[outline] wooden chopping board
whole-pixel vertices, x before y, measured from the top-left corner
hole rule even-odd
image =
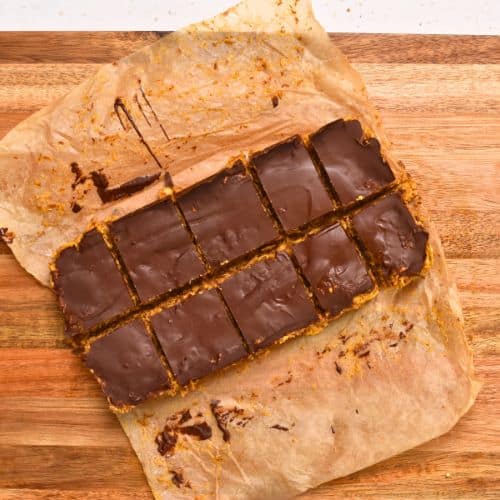
[[[500,320],[500,37],[384,35],[332,35],[332,40],[340,46],[365,78],[370,95],[380,110],[395,153],[417,179],[421,193],[442,238],[450,267],[456,276],[465,315],[467,333],[472,339],[478,376],[485,382],[475,405],[451,432],[422,446],[343,479],[334,481],[306,494],[303,498],[500,498],[500,367],[498,343]],[[5,244],[0,243],[0,499],[62,498],[109,499],[151,499],[140,465],[114,416],[109,412],[93,378],[62,343],[62,322],[52,293],[35,282],[16,262]],[[0,33],[0,137],[24,118],[68,91],[96,70],[99,64],[117,59],[156,40],[161,33]]]

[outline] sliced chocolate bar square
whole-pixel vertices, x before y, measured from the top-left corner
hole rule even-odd
[[[427,250],[428,233],[416,222],[398,192],[384,197],[368,205],[352,217],[352,226],[387,284],[398,284],[401,277],[408,277],[418,275],[423,269],[426,260]]]
[[[240,161],[231,168],[223,171],[179,197],[178,203],[207,260],[211,265],[216,266],[235,259],[261,247],[277,238],[278,234],[271,219],[264,210],[250,176],[246,172]]]
[[[183,286],[204,274],[205,268],[198,255],[188,232],[182,224],[176,209],[171,200],[166,200],[135,212],[114,222],[110,226],[110,232],[116,244],[122,259],[141,300],[146,301],[158,295]]]
[[[308,238],[294,247],[293,251],[301,268],[321,306],[328,312],[335,316],[356,304],[359,297],[374,291],[375,285],[370,276],[366,265],[355,244],[348,236],[339,224],[335,224]]]
[[[126,311],[134,305],[125,282],[101,234],[95,229],[83,235],[78,245],[70,246],[61,251],[55,261],[52,273],[53,284],[59,300],[64,316],[67,336],[72,337],[81,334]]]
[[[333,210],[334,206],[300,137],[296,136],[285,142],[275,145],[264,151],[253,156],[252,161],[260,181],[270,201],[273,208],[285,230],[293,230]]]
[[[208,290],[197,294],[153,316],[151,320],[154,330],[175,377],[182,386],[193,380],[205,376],[246,356],[247,352],[242,339],[227,313],[224,303],[216,290]]]
[[[158,394],[171,388],[171,383],[157,351],[141,320],[135,320],[90,343],[84,357],[87,367],[91,369],[99,382],[104,393],[112,405],[118,408],[124,408],[135,405],[153,395]]]
[[[341,119],[327,125],[310,136],[310,141],[329,177],[341,204],[345,207],[359,200],[375,194],[393,182],[395,178],[390,168],[381,155],[379,141],[374,138],[365,139],[360,122],[356,120],[345,121]]]
[[[313,304],[289,257],[286,253],[280,252],[275,259],[264,260],[238,272],[222,283],[221,289],[226,302],[250,348],[253,351],[266,347],[288,334],[295,332],[311,324],[318,318]]]

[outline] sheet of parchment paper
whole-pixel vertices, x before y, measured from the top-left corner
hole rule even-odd
[[[0,142],[0,229],[20,263],[42,283],[49,283],[48,264],[57,248],[75,238],[93,222],[124,214],[157,198],[168,184],[180,190],[218,171],[236,157],[256,151],[293,134],[306,134],[339,117],[357,118],[381,140],[383,153],[400,180],[406,177],[402,165],[393,158],[378,117],[368,101],[363,82],[315,20],[308,0],[247,0],[211,20],[183,29],[116,63],[102,67],[97,74],[63,98],[21,123]],[[403,289],[388,289],[358,311],[347,314],[318,335],[294,339],[254,359],[208,378],[187,395],[147,402],[119,419],[141,462],[156,498],[283,498],[295,495],[319,484],[350,473],[426,441],[449,430],[472,404],[478,390],[454,285],[448,276],[438,237],[430,227],[434,259],[430,273]],[[166,428],[166,437],[177,443],[165,457],[158,452],[157,435]],[[181,428],[194,425],[210,428],[211,437],[203,440]],[[414,210],[422,213],[416,199]]]

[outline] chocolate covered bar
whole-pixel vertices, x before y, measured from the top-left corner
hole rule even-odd
[[[227,311],[221,298],[217,291],[212,289],[201,292],[153,316],[151,321],[160,344],[176,379],[181,385],[185,385],[189,382],[209,374],[246,356],[247,352],[243,342]]]
[[[84,234],[82,238],[78,243],[63,249],[59,254],[52,270],[52,281],[62,309],[65,322],[65,331],[68,338],[80,335],[121,313],[125,312],[134,305],[124,278],[121,274],[101,234],[95,229]]]
[[[262,152],[255,155],[251,158],[259,179],[270,201],[275,213],[285,230],[290,230],[300,227],[333,210],[334,206],[308,152],[299,137],[294,137],[287,141],[276,145]]]
[[[87,366],[94,374],[99,382],[104,393],[111,404],[116,407],[135,405],[153,395],[159,394],[169,390],[172,386],[168,373],[162,362],[151,337],[149,336],[143,323],[139,318],[102,337],[98,338],[89,345],[84,355],[84,359]]]
[[[249,347],[251,352],[267,347],[283,337],[306,327],[313,323],[318,317],[312,301],[308,296],[305,288],[289,256],[283,252],[279,252],[275,258],[264,260],[238,272],[222,283],[221,287],[223,295]]]
[[[395,179],[394,174],[380,153],[380,144],[377,139],[366,137],[358,120],[345,121],[341,119],[327,125],[311,135],[310,142],[329,178],[340,203],[344,207],[351,205],[355,202],[379,193],[382,189],[390,185]]]
[[[87,232],[78,244],[62,249],[52,267],[54,285],[65,316],[68,336],[75,345],[83,346],[85,362],[98,379],[112,407],[121,411],[157,394],[175,394],[180,388],[295,336],[316,332],[340,315],[361,306],[386,286],[401,286],[425,272],[429,262],[428,234],[415,219],[405,201],[404,187],[398,184],[375,139],[366,137],[359,122],[339,120],[304,138],[296,136],[251,155],[248,162],[240,160],[199,184]]]
[[[392,284],[397,285],[400,281],[412,276],[418,275],[423,269],[428,255],[426,250],[428,238],[428,233],[416,222],[398,192],[384,197],[365,207],[352,217],[352,225],[368,255],[372,260],[382,279],[388,285]]]
[[[365,297],[376,293],[376,286],[369,272],[367,264],[363,260],[354,242],[349,238],[344,230],[338,223],[306,239],[294,247],[293,251],[304,274],[311,286],[314,294],[324,310],[334,316],[351,307],[357,302],[363,301]]]
[[[158,295],[180,287],[204,274],[205,268],[199,256],[187,230],[183,225],[175,207],[171,200],[166,200],[159,203],[145,208],[129,215],[110,224],[110,233],[116,244],[120,255],[127,269],[133,284],[141,301],[146,301]]]
[[[246,173],[242,162],[237,162],[234,166],[195,187],[179,197],[178,203],[206,259],[211,266],[215,267],[253,251],[276,239],[278,235],[270,217],[264,210],[250,176]]]

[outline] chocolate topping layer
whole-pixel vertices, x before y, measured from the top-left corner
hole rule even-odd
[[[209,374],[246,356],[247,352],[240,336],[229,317],[222,300],[216,290],[208,290],[191,297],[153,316],[151,321],[159,341],[174,374],[180,384],[185,385],[190,381]]]
[[[157,392],[170,388],[170,382],[151,339],[147,333],[144,324],[139,320],[135,320],[92,343],[88,352],[85,356],[86,365],[92,370],[100,383],[103,391],[114,406],[121,407],[128,405],[135,405]]]
[[[358,252],[356,245],[350,240],[341,226],[336,224],[308,238],[294,247],[294,253],[321,306],[331,314],[336,315],[353,304],[353,299],[358,295],[369,292],[374,289],[374,284],[367,271],[366,266]]]
[[[361,241],[385,279],[390,281],[393,277],[417,275],[423,268],[426,257],[426,248],[428,237],[428,233],[416,223],[400,196],[396,193],[384,197],[369,205],[352,217],[352,224]]]
[[[286,230],[291,230],[303,225],[320,216],[333,210],[333,205],[325,188],[322,183],[311,159],[300,138],[296,136],[285,142],[278,144],[263,152],[253,156],[252,160],[259,179],[281,223]]]
[[[287,254],[280,252],[275,259],[262,261],[237,273],[221,284],[222,294],[252,351],[266,347],[287,334],[305,327],[315,321],[316,313],[313,304],[307,295],[304,287],[290,259]]]
[[[310,140],[330,179],[334,189],[342,205],[346,206],[359,199],[375,194],[394,180],[394,176],[389,166],[383,159],[380,153],[380,144],[376,138],[363,139],[363,132],[360,124],[357,120],[345,121],[341,119],[327,125],[315,133],[311,135]]]
[[[66,248],[60,253],[55,262],[56,270],[52,273],[55,289],[64,314],[66,326],[65,334],[70,337],[80,334],[121,313],[134,306],[125,283],[100,233],[95,229],[85,234],[77,247],[73,246]]]
[[[238,161],[232,168],[225,170],[181,196],[178,201],[186,219],[209,263],[215,265],[237,258],[279,237],[270,218],[263,209],[251,179],[245,172],[242,164]]]
[[[203,274],[205,270],[187,231],[182,225],[174,205],[171,200],[165,200],[113,222],[110,226],[110,231],[115,241],[124,263],[141,300],[145,301],[159,294],[180,287]]]
[[[175,197],[146,206],[108,225],[115,244],[110,252],[98,230],[87,232],[77,247],[65,248],[56,259],[53,280],[66,321],[66,333],[75,345],[87,347],[86,362],[94,371],[110,401],[117,407],[134,405],[172,385],[167,368],[163,366],[162,349],[180,385],[212,373],[280,340],[317,324],[319,306],[329,313],[328,320],[375,295],[377,287],[367,266],[372,265],[380,286],[405,284],[401,277],[419,274],[425,267],[428,234],[417,224],[399,194],[385,195],[395,178],[381,155],[377,139],[364,139],[360,122],[339,120],[320,129],[310,137],[315,161],[320,158],[322,165],[315,165],[298,135],[253,155],[250,176],[241,161]],[[177,430],[167,426],[157,438],[159,453],[172,454],[179,434],[208,440],[212,428],[198,420],[192,425],[184,425],[193,418],[187,409],[178,415]],[[109,188],[107,179],[97,171],[90,174],[101,195],[113,199],[130,194],[158,176],[138,178],[115,188]],[[233,411],[239,413],[240,409],[223,408],[217,400],[210,406],[225,441],[229,439],[227,424],[233,422]],[[351,238],[338,223],[330,225],[330,215],[340,200],[342,217],[350,218],[355,235]],[[141,319],[149,315],[160,345],[150,337]],[[87,180],[75,162],[71,166],[76,186]],[[136,290],[142,303],[134,304],[129,292],[127,284]],[[175,298],[178,303],[157,313],[158,308]],[[132,120],[118,98],[115,108]],[[369,355],[366,345],[354,354],[361,358]],[[104,327],[112,326],[116,330],[103,336]],[[277,423],[270,427],[284,432],[287,428]],[[89,335],[103,335],[89,345]],[[261,256],[260,262],[249,265],[254,256]],[[240,419],[243,427],[251,416]],[[368,196],[363,204],[353,203]],[[82,208],[75,202],[73,211]],[[170,177],[164,181],[171,187]]]

